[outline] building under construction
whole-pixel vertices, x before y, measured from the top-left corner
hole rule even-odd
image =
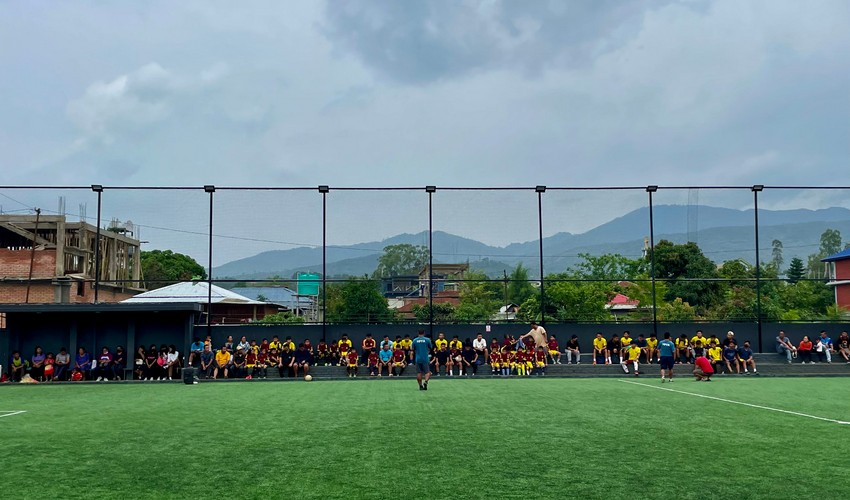
[[[121,228],[101,230],[98,244],[98,228],[85,222],[69,222],[64,215],[12,215],[0,214],[0,303],[95,303],[95,282],[98,281],[97,302],[118,302],[141,292],[140,242],[126,235]]]

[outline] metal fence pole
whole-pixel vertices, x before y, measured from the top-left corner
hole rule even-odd
[[[435,191],[436,193],[436,186],[426,186],[425,190],[428,194],[429,242],[429,254],[428,277],[428,294],[429,316],[429,335],[433,338],[434,315],[433,312],[433,200],[432,198]]]
[[[764,185],[754,185],[752,188],[754,199],[754,218],[755,240],[755,247],[756,251],[755,256],[756,300],[757,323],[758,341],[759,352],[763,352],[762,339],[762,315],[761,311],[760,266],[759,232],[758,205],[758,193],[764,190]]]
[[[538,185],[535,189],[538,200],[538,228],[539,250],[539,264],[540,286],[540,314],[541,312],[540,324],[545,326],[545,317],[546,303],[544,285],[544,265],[543,261],[544,257],[543,250],[542,210],[542,195],[546,190],[546,186]]]
[[[648,194],[649,202],[650,245],[649,251],[650,253],[650,276],[651,282],[652,304],[653,332],[658,336],[657,306],[656,291],[655,257],[654,252],[654,228],[653,205],[653,193],[657,191],[658,186],[653,185],[651,186],[647,186],[646,190]]]
[[[213,248],[213,221],[214,199],[215,185],[205,185],[203,190],[209,194],[209,230],[208,253],[208,277],[207,282],[208,286],[207,309],[207,334],[212,335],[211,327],[212,319],[212,270]]]
[[[98,295],[100,278],[100,248],[101,226],[101,216],[103,185],[92,185],[91,190],[97,193],[97,222],[95,248],[95,270],[94,293],[94,303],[98,303],[99,299]]]
[[[321,310],[322,318],[322,338],[326,338],[326,273],[326,252],[327,246],[326,242],[327,236],[327,216],[326,197],[330,187],[326,185],[321,185],[317,187],[322,196],[322,300],[322,306]]]

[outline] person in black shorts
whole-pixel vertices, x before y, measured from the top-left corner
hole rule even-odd
[[[673,382],[673,367],[675,363],[675,357],[677,350],[676,345],[672,342],[670,333],[666,332],[664,335],[664,339],[658,343],[659,360],[661,371],[661,377],[662,383],[669,380],[669,382]]]
[[[425,337],[424,330],[419,330],[417,338],[412,341],[412,350],[414,354],[414,361],[417,371],[417,380],[420,390],[427,390],[429,380],[431,375],[430,368],[430,352],[432,345],[431,340]]]

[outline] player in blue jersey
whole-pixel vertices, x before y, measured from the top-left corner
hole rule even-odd
[[[424,330],[419,330],[417,337],[412,342],[412,349],[414,356],[414,360],[417,370],[417,380],[420,390],[427,390],[429,380],[431,375],[430,366],[430,352],[432,348],[431,340],[425,336]],[[423,373],[424,375],[424,383],[423,380]]]
[[[671,339],[671,335],[669,332],[665,332],[664,339],[658,343],[659,359],[661,371],[661,380],[663,384],[666,380],[673,381],[673,366],[675,362],[676,346]]]

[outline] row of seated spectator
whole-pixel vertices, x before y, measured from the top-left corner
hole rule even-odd
[[[158,348],[156,344],[151,344],[147,349],[143,346],[139,346],[134,354],[133,367],[134,376],[136,380],[160,381],[169,380],[180,376],[180,371],[183,366],[183,359],[178,350],[174,344],[169,345],[163,344]]]
[[[815,364],[815,356],[819,362],[832,363],[832,354],[837,352],[844,362],[850,364],[850,336],[847,331],[842,331],[836,342],[831,339],[826,331],[822,331],[811,339],[807,335],[795,346],[781,329],[775,340],[776,349],[777,353],[785,357],[789,365],[795,359],[799,358],[802,364]]]
[[[38,382],[95,380],[102,381],[123,379],[126,366],[126,355],[123,346],[117,346],[114,353],[105,345],[99,354],[93,356],[83,347],[79,347],[73,359],[65,347],[61,347],[57,354],[50,352],[45,353],[41,346],[36,346],[32,355],[28,359],[23,357],[19,351],[14,351],[8,367],[8,381],[19,382],[27,375]]]

